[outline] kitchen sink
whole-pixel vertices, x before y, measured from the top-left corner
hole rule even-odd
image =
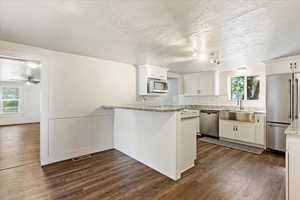
[[[220,116],[220,120],[230,120],[244,122],[249,122],[254,123],[255,121],[255,114],[254,112],[244,111],[220,111],[219,116]]]

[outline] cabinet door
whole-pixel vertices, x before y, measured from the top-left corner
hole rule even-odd
[[[148,65],[150,66],[147,66],[146,71],[147,69],[147,76],[151,78],[160,79],[167,80],[167,69],[160,67],[152,66]]]
[[[237,139],[246,142],[255,143],[255,124],[253,123],[242,122],[238,122],[238,135]]]
[[[225,120],[220,120],[219,123],[219,136],[225,138],[231,139],[235,139],[236,131],[234,130],[235,124],[233,121]]]
[[[300,182],[300,147],[299,149],[300,143],[300,137],[298,136],[289,136],[287,137],[287,141],[288,149],[287,147],[288,153],[288,182],[288,188],[287,190],[289,194],[289,200],[299,200],[300,198],[300,192],[299,188]]]
[[[215,95],[215,72],[203,72],[199,73],[199,86],[198,88],[200,92],[200,95]]]
[[[180,148],[180,157],[181,155],[180,161],[181,165],[180,163],[181,172],[185,171],[186,170],[193,166],[194,166],[194,161],[195,161],[197,157],[196,152],[196,140],[197,136],[199,119],[198,118],[194,118],[188,119],[189,118],[185,119],[181,119],[181,123]]]
[[[266,134],[265,133],[265,116],[263,115],[256,115],[255,120],[255,143],[262,145],[265,145]]]
[[[286,200],[289,200],[289,152],[287,148],[286,150],[286,154],[284,155],[286,155],[285,159],[286,163],[285,162],[286,166],[284,167],[286,167],[285,174],[285,185],[286,189],[285,187],[286,193]]]
[[[292,70],[290,64],[292,63],[296,63],[297,65],[295,69],[294,68],[295,72],[300,72],[300,62],[299,58],[297,59],[291,58],[287,58],[287,59],[275,61],[272,62],[267,64],[266,69],[266,73],[267,75],[272,74],[290,73],[292,72]]]
[[[215,72],[200,72],[202,73],[198,73],[188,74],[184,75],[184,94],[187,95],[204,95],[202,96],[209,95],[218,95],[219,93],[218,89],[219,79],[219,73]]]

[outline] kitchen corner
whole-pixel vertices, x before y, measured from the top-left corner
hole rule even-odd
[[[198,120],[199,114],[189,114],[181,112],[185,108],[181,106],[159,106],[123,105],[121,106],[104,106],[105,109],[114,109],[114,131],[113,135],[114,141],[114,148],[165,175],[174,180],[180,179],[183,172],[193,167],[196,159],[196,136],[199,119]]]

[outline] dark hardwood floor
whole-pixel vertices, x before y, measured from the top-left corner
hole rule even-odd
[[[126,199],[131,200],[140,199],[144,199],[203,200],[284,200],[285,195],[284,164],[284,156],[270,153],[265,153],[262,155],[256,155],[235,150],[198,141],[198,163],[196,167],[186,172],[180,181],[175,182],[125,155],[115,150],[112,150],[94,154],[92,158],[80,161],[66,161],[58,163],[41,168],[38,162],[34,162],[10,169],[0,170],[0,200],[47,199],[62,199],[75,200],[79,199],[90,200],[108,199],[112,200],[117,199]],[[6,160],[0,160],[1,163]]]

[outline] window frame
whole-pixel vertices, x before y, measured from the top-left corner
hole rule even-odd
[[[0,87],[0,93],[2,93],[4,87],[5,88],[18,88],[19,90],[19,99],[6,99],[9,100],[13,101],[18,100],[19,103],[18,110],[17,112],[3,112],[3,110],[1,106],[2,106],[3,99],[1,97],[0,100],[0,116],[4,116],[11,115],[21,114],[23,110],[22,111],[23,107],[23,87],[21,86],[10,84],[1,84]]]
[[[233,75],[235,76],[230,76],[227,81],[228,84],[227,88],[227,92],[228,100],[233,101],[237,101],[237,99],[232,99],[232,95],[231,90],[232,88],[231,83],[231,79],[233,78],[240,77],[244,77],[244,99],[241,100],[244,101],[250,101],[250,102],[259,101],[261,98],[261,76],[259,75]],[[247,82],[248,82],[247,79],[249,77],[258,77],[260,79],[260,83],[259,88],[260,86],[260,90],[259,94],[258,99],[251,99],[253,100],[249,99],[249,100],[247,98],[247,85],[248,87]]]

